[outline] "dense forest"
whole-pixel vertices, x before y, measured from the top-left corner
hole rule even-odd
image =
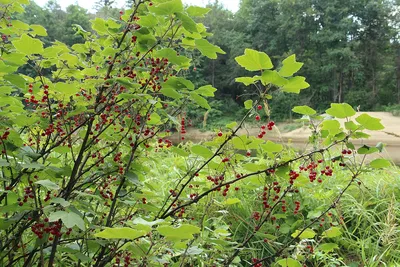
[[[246,46],[273,54],[272,61],[278,62],[291,54],[296,54],[298,60],[305,62],[305,66],[300,73],[308,79],[312,89],[300,96],[284,96],[277,93],[272,109],[276,120],[292,119],[292,106],[299,104],[309,105],[319,110],[327,108],[331,102],[348,103],[362,110],[378,110],[397,109],[400,102],[400,2],[396,0],[334,0],[330,1],[318,0],[242,0],[238,13],[234,14],[216,1],[208,6],[212,9],[201,21],[213,35],[210,39],[227,53],[219,56],[218,60],[208,60],[199,53],[190,55],[196,64],[196,68],[186,71],[185,75],[201,84],[209,83],[218,88],[218,100],[212,102],[213,111],[208,115],[211,120],[220,121],[222,117],[233,116],[232,109],[241,113],[240,106],[251,93],[251,89],[245,89],[244,85],[235,83],[235,77],[247,75],[235,63],[234,58],[240,54]],[[87,31],[91,30],[90,20],[96,17],[111,17],[118,18],[120,10],[113,8],[114,1],[102,0],[95,2],[96,14],[91,14],[87,10],[76,5],[71,5],[64,11],[57,2],[50,0],[43,9],[34,3],[27,7],[26,12],[20,19],[28,23],[42,24],[48,31],[47,42],[58,40],[70,45],[84,41],[80,35],[75,35],[77,24]],[[192,115],[195,122],[203,119],[195,110]]]

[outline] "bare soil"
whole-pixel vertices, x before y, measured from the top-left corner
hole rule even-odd
[[[354,117],[354,118],[364,113],[366,113],[373,117],[381,119],[381,123],[385,126],[385,129],[381,131],[365,131],[372,136],[368,139],[358,140],[354,144],[358,146],[365,145],[375,146],[379,142],[386,144],[384,152],[374,156],[375,157],[383,157],[392,159],[395,163],[400,164],[400,117],[396,117],[387,112],[358,112]],[[295,147],[301,149],[306,148],[311,131],[308,127],[302,127],[292,131],[283,133],[279,132],[280,124],[278,127],[274,127],[273,131],[268,132],[265,138],[277,142],[290,143]],[[211,139],[217,133],[211,132],[203,132],[194,128],[189,128],[185,136],[185,140],[189,140],[195,142],[199,142]],[[243,134],[257,136],[259,132],[259,128],[254,127],[254,125],[250,126],[245,125],[244,128],[239,131],[239,135]],[[174,134],[172,137],[172,141],[176,142],[180,142],[180,138],[179,134]],[[340,123],[344,123],[343,119]]]

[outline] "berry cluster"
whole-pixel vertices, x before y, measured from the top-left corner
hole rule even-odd
[[[350,150],[343,149],[341,153],[343,154],[341,155],[344,155],[348,154],[348,155],[352,154],[352,151]]]
[[[208,180],[212,182],[217,186],[225,180],[225,177],[222,175],[221,175],[217,177],[207,176],[207,180]]]
[[[102,197],[107,200],[109,199],[112,200],[114,196],[112,192],[109,188],[110,187],[110,183],[113,183],[111,182],[117,179],[115,178],[111,178],[111,176],[108,176],[108,180],[103,183],[102,186],[99,187],[100,192],[99,192]]]
[[[172,145],[172,141],[167,139],[163,139],[162,138],[158,139],[158,148],[170,148]]]
[[[172,195],[170,196],[176,197],[177,196],[177,192],[175,190],[171,189],[170,188],[169,193]]]
[[[258,134],[258,138],[262,139],[266,133],[266,128],[269,131],[271,131],[275,125],[274,121],[270,121],[267,125],[262,125],[260,128],[260,133]]]
[[[303,171],[308,171],[309,174],[308,175],[310,182],[314,182],[316,179],[318,174],[316,170],[318,166],[318,164],[314,162],[310,162],[307,167],[301,166],[299,168],[301,173]]]
[[[6,131],[0,136],[0,140],[7,140],[10,134],[9,128],[6,128]]]
[[[282,199],[284,200],[281,200],[281,204],[283,204],[281,206],[282,212],[286,213],[287,211],[286,200]]]
[[[113,266],[122,266],[127,267],[133,262],[131,261],[136,261],[136,259],[132,258],[132,254],[129,252],[118,252],[115,257],[115,265]],[[123,260],[123,265],[120,264],[122,264],[121,259]]]
[[[185,118],[183,117],[182,116],[181,123],[181,130],[180,132],[183,136],[183,134],[186,134],[185,122]],[[186,137],[182,136],[181,139],[184,140],[185,138]]]
[[[254,258],[252,259],[253,265],[251,266],[258,267],[262,267],[262,263],[260,262],[261,263],[256,263],[260,260],[256,258]]]
[[[23,204],[27,202],[29,197],[30,198],[33,199],[34,197],[34,193],[32,188],[30,187],[26,187],[24,190],[24,197],[22,201],[21,202],[21,198],[18,198],[19,204],[19,206],[23,206]]]
[[[267,191],[269,191],[268,187],[264,187],[263,190],[262,199],[263,203],[263,207],[266,209],[270,208],[270,206],[267,201],[268,199],[269,192]]]
[[[39,239],[43,238],[44,234],[48,234],[53,235],[49,237],[49,241],[53,240],[53,236],[61,237],[62,236],[61,229],[61,222],[58,221],[54,222],[49,222],[49,218],[45,218],[43,222],[38,222],[31,226],[32,231]],[[67,229],[69,230],[65,233],[68,235],[71,233],[72,229]]]
[[[296,207],[295,206],[294,214],[298,214],[298,211],[299,213],[301,203],[299,201],[295,201],[294,203]]]
[[[323,163],[323,160],[321,158],[317,163],[313,161],[309,163],[306,167],[304,166],[299,166],[300,172],[308,172],[308,175],[310,182],[314,182],[316,179],[320,184],[321,183],[323,182],[322,177],[323,175],[328,176],[332,176],[333,174],[333,169],[332,167],[328,165],[324,166],[322,170],[320,172],[321,175],[319,177],[318,176],[318,172],[317,169],[319,166],[319,164]],[[346,164],[342,163],[338,164],[341,166],[346,166]],[[317,177],[318,177],[318,180],[317,179]]]
[[[229,192],[230,184],[228,184],[224,187],[226,188],[224,189],[222,194],[224,197],[227,196],[228,190]]]
[[[185,208],[183,208],[185,207],[181,208],[178,214],[178,217],[182,218],[185,213]]]
[[[261,216],[261,214],[260,213],[256,211],[257,212],[253,212],[252,217],[253,219],[257,221],[260,220]]]
[[[326,166],[325,169],[321,170],[321,174],[324,175],[328,176],[332,176],[333,172],[333,170],[330,166]],[[317,182],[322,182],[321,178],[317,180],[319,181]]]
[[[47,191],[46,196],[44,199],[45,202],[49,201],[51,198],[51,191]]]
[[[294,184],[294,181],[301,175],[295,171],[291,170],[289,173],[290,180],[289,182],[290,184]]]
[[[122,152],[118,152],[114,157],[114,162],[119,162],[120,163],[121,162]]]

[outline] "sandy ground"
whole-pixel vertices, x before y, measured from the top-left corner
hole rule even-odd
[[[373,157],[383,157],[392,159],[395,163],[400,164],[400,117],[394,117],[391,113],[383,112],[358,112],[353,119],[361,114],[366,113],[373,117],[381,119],[381,123],[385,126],[385,129],[381,131],[365,131],[372,136],[369,139],[353,141],[356,146],[360,146],[363,144],[374,146],[380,142],[386,144],[385,150],[383,153],[377,154]],[[299,128],[293,131],[284,133],[280,133],[278,128],[266,134],[265,138],[275,141],[275,142],[292,143],[294,147],[301,149],[306,147],[310,133],[310,129],[306,127]],[[187,130],[187,134],[185,135],[185,139],[197,142],[210,139],[216,134],[212,132],[203,132],[192,128]],[[259,132],[259,128],[250,127],[246,127],[238,132],[241,134],[245,134],[257,136]],[[177,143],[180,139],[179,134],[174,134],[172,138]],[[344,119],[340,122],[344,123]]]

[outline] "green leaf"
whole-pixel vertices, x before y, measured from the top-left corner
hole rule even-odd
[[[21,76],[17,74],[7,74],[9,75],[5,75],[3,78],[11,83],[16,86],[22,89],[25,88],[26,83],[27,83],[25,79]]]
[[[118,77],[120,78],[115,78],[114,80],[115,82],[120,84],[121,85],[122,85],[127,88],[133,89],[140,88],[140,85],[139,85],[135,83],[131,83],[130,79],[126,78],[124,78]]]
[[[43,169],[44,167],[44,165],[40,163],[36,162],[32,162],[30,163],[24,163],[20,165],[24,168],[31,169]]]
[[[221,54],[225,54],[225,52],[219,47],[208,42],[207,40],[203,39],[196,39],[195,42],[196,47],[201,53],[203,55],[211,59],[217,59],[217,53]]]
[[[292,111],[299,114],[306,115],[310,116],[316,114],[316,111],[310,107],[305,105],[303,106],[297,106],[292,109]]]
[[[371,136],[363,132],[356,132],[354,133],[353,133],[351,137],[357,139],[366,139],[370,137]]]
[[[143,27],[153,27],[157,25],[157,18],[156,16],[152,14],[149,14],[145,16],[141,16],[139,21],[137,23]]]
[[[246,86],[250,86],[248,85],[253,84],[256,82],[256,79],[251,77],[238,77],[240,78],[236,78],[235,81],[238,82],[242,83]]]
[[[60,146],[55,148],[54,149],[53,151],[57,153],[64,154],[69,153],[71,150],[72,149],[67,146]]]
[[[183,5],[181,0],[172,0],[167,2],[158,4],[159,5],[154,5],[150,7],[149,8],[150,11],[157,15],[170,15],[178,12],[182,12],[184,10]]]
[[[299,76],[295,76],[297,77],[290,78],[286,84],[282,87],[282,91],[284,92],[293,93],[299,94],[302,89],[305,89],[309,87],[310,85],[305,81],[305,77]]]
[[[53,182],[49,180],[38,180],[40,181],[36,181],[35,184],[38,184],[43,186],[50,190],[57,190],[61,188],[56,184]]]
[[[49,217],[49,221],[52,222],[57,221],[67,214],[69,213],[65,211],[57,211],[55,212],[50,214]]]
[[[69,202],[62,198],[52,198],[51,201],[51,203],[54,203],[59,204],[64,207],[66,207],[70,206],[70,202]]]
[[[355,115],[356,113],[356,112],[349,104],[345,103],[331,103],[331,107],[330,108],[326,110],[326,113],[334,117],[343,119],[344,118],[350,117]]]
[[[184,224],[176,228],[169,226],[160,226],[156,229],[160,234],[164,236],[169,240],[193,239],[195,237],[192,235],[200,233],[200,229],[199,227],[187,224]]]
[[[12,73],[17,71],[18,67],[19,66],[14,66],[6,65],[4,61],[2,61],[4,60],[0,61],[0,73]]]
[[[198,255],[202,254],[203,251],[204,250],[196,246],[193,247],[189,247],[191,248],[187,249],[187,255]]]
[[[138,238],[148,233],[145,232],[147,231],[141,230],[137,230],[130,228],[126,227],[123,227],[119,228],[107,228],[104,230],[94,235],[96,237],[108,239],[124,239],[133,240]]]
[[[329,229],[324,231],[322,236],[324,237],[331,238],[338,237],[342,235],[342,233],[339,227],[332,227]]]
[[[28,59],[25,56],[25,54],[15,52],[15,53],[4,54],[2,55],[3,63],[8,65],[11,66],[20,66],[25,65]]]
[[[75,226],[75,225],[82,230],[85,230],[85,224],[83,219],[77,214],[73,212],[59,211],[52,213],[49,216],[49,221],[54,222],[52,221],[56,221],[60,219],[64,223],[67,228],[71,228]]]
[[[266,143],[261,145],[262,149],[266,152],[277,153],[281,152],[283,149],[283,145],[279,144],[277,144],[269,140]]]
[[[383,168],[390,167],[391,165],[390,161],[389,161],[385,159],[376,159],[369,163],[370,167],[378,169],[379,168]]]
[[[253,106],[253,100],[248,100],[244,102],[245,109],[251,109]]]
[[[11,23],[14,30],[18,29],[19,30],[25,31],[29,30],[29,25],[21,21],[17,20],[12,20]]]
[[[359,154],[363,155],[372,154],[380,151],[379,150],[379,149],[375,147],[371,147],[366,145],[364,145],[358,149],[357,152]]]
[[[191,151],[195,154],[203,157],[207,159],[213,156],[214,154],[211,150],[206,147],[205,147],[201,145],[194,145],[191,147]]]
[[[0,159],[0,167],[5,167],[10,166],[10,163],[8,162],[4,159]]]
[[[239,65],[250,71],[259,71],[273,68],[273,65],[271,60],[267,54],[263,52],[259,52],[255,50],[251,49],[245,49],[245,54],[241,56],[235,58],[235,59]]]
[[[245,136],[236,136],[232,138],[231,143],[232,143],[234,148],[237,149],[242,150],[246,150],[247,137]]]
[[[170,77],[167,82],[163,83],[162,86],[164,88],[171,88],[179,90],[187,89],[192,90],[194,90],[194,85],[191,81],[186,79],[182,77]]]
[[[345,122],[345,128],[348,130],[354,131],[357,130],[359,126],[352,121],[347,121],[349,122]]]
[[[159,123],[160,123],[161,119],[161,118],[158,114],[153,112],[152,114],[151,112],[150,119],[148,122],[149,125],[155,125]]]
[[[339,248],[338,244],[334,243],[325,243],[320,245],[319,244],[318,249],[326,253],[328,253],[336,249],[340,249]]]
[[[92,23],[92,29],[98,33],[99,35],[103,35],[107,34],[108,29],[107,29],[105,20],[101,18],[98,17],[93,20],[89,21]]]
[[[302,239],[309,239],[314,238],[316,234],[312,229],[308,228],[304,230],[304,232],[300,234],[299,238]],[[301,232],[300,230],[296,230],[291,236],[294,238],[298,236],[297,235]]]
[[[185,157],[189,156],[190,154],[184,150],[180,148],[173,146],[171,149],[172,153],[173,151],[174,153],[179,155]]]
[[[230,129],[232,129],[237,126],[238,123],[236,122],[232,122],[226,125],[226,127]]]
[[[296,56],[293,54],[285,59],[285,60],[282,61],[283,65],[278,74],[284,77],[288,77],[293,76],[293,74],[299,71],[303,65],[303,63],[297,62],[296,61]]]
[[[245,170],[247,170],[251,172],[256,172],[265,170],[265,165],[262,165],[254,163],[247,163],[242,166]]]
[[[276,86],[281,87],[289,83],[289,81],[281,76],[280,76],[276,70],[265,70],[261,76],[262,77],[256,76],[257,78],[261,80],[262,84],[265,85],[272,84]]]
[[[76,84],[69,84],[60,82],[55,84],[55,91],[58,93],[62,94],[66,97],[69,97],[74,95],[78,92],[78,88],[77,88]]]
[[[188,16],[180,12],[176,13],[177,18],[182,21],[182,24],[183,28],[191,32],[198,32],[197,26],[194,20]]]
[[[384,126],[380,123],[381,119],[375,118],[372,117],[367,114],[364,113],[356,118],[356,121],[362,125],[365,129],[370,130],[380,130],[384,129]]]
[[[230,198],[226,199],[223,203],[226,205],[230,205],[237,204],[241,202],[241,200],[237,198]]]
[[[217,89],[210,85],[206,85],[201,87],[194,91],[196,92],[196,93],[206,97],[214,97],[214,93],[218,90]]]
[[[184,56],[178,56],[176,51],[170,48],[163,48],[155,53],[155,57],[166,58],[172,63],[178,65],[182,67],[188,67],[190,62],[190,59]]]
[[[381,142],[379,142],[379,144],[378,142],[376,146],[375,147],[380,151],[378,152],[382,152],[385,146],[385,144]]]
[[[149,226],[153,226],[161,223],[165,221],[162,219],[160,219],[153,221],[150,222],[143,219],[139,217],[140,218],[136,218],[131,222],[134,224],[140,224]]]
[[[278,264],[283,267],[302,267],[301,263],[298,261],[291,258],[285,258],[287,259],[282,259],[276,262]]]
[[[203,17],[211,10],[210,8],[206,8],[195,6],[191,6],[186,9],[186,10],[189,15],[189,16],[194,17]]]
[[[15,91],[15,89],[10,86],[2,86],[2,88],[1,93],[0,91],[1,96],[8,95]]]
[[[45,28],[43,26],[39,25],[30,25],[30,27],[33,31],[34,34],[41,36],[47,36],[47,32]]]
[[[326,120],[322,122],[322,129],[325,130],[329,131],[329,134],[333,136],[341,132],[342,130],[340,126],[340,125],[339,121],[335,120]]]
[[[162,94],[168,97],[175,98],[173,99],[178,99],[182,98],[182,95],[180,94],[174,89],[170,87],[166,87],[168,88],[162,88],[160,91]]]
[[[201,107],[206,108],[204,109],[210,110],[211,108],[211,107],[208,103],[208,101],[204,98],[200,96],[196,93],[195,92],[191,92],[190,94],[192,101],[193,99],[196,103],[197,104]]]
[[[17,40],[12,41],[12,43],[17,50],[18,51],[27,55],[38,54],[42,54],[44,51],[43,47],[43,43],[39,40],[31,37],[26,34],[24,34]]]

